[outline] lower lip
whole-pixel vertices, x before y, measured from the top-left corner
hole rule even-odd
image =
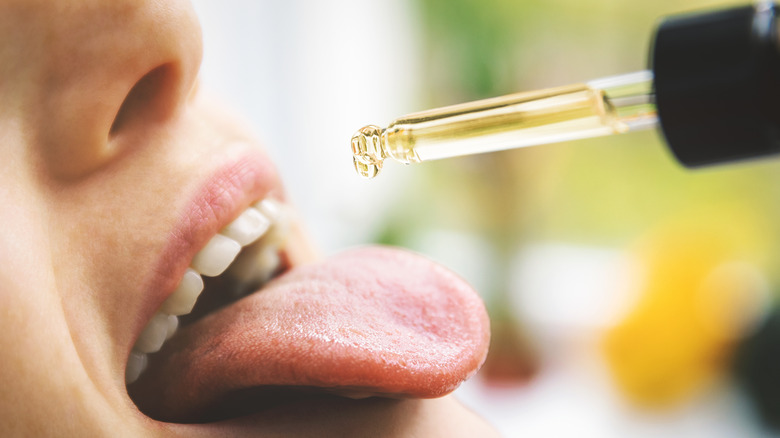
[[[258,412],[242,416],[237,412],[233,418],[210,423],[192,424],[184,424],[164,423],[165,427],[169,428],[178,435],[195,437],[215,433],[227,433],[231,436],[256,436],[258,430],[269,433],[276,432],[285,436],[330,436],[329,433],[342,432],[349,429],[362,428],[371,429],[365,424],[386,424],[391,421],[397,422],[398,415],[405,415],[399,411],[406,410],[412,405],[420,402],[420,400],[394,399],[376,397],[358,400],[323,394],[300,399]]]

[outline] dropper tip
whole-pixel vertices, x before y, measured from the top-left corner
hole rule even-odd
[[[351,144],[355,169],[360,176],[369,179],[374,178],[381,171],[384,160],[386,156],[381,145],[381,139],[382,129],[374,125],[370,125],[362,128],[353,135],[351,140]]]

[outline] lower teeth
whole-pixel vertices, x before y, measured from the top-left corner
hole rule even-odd
[[[128,359],[125,378],[126,378],[126,382],[130,383],[136,380],[146,368],[148,364],[148,359],[147,355],[139,352],[133,351],[130,355]]]

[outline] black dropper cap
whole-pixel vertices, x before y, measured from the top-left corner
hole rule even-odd
[[[778,50],[777,17],[774,4],[766,3],[718,11],[676,16],[664,20],[658,28],[653,46],[651,65],[653,70],[657,109],[662,130],[668,144],[679,161],[689,167],[753,158],[780,152],[780,54]]]

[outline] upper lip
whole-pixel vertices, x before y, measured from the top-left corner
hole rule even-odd
[[[213,171],[184,207],[175,226],[172,230],[144,288],[144,303],[138,323],[133,329],[134,340],[146,324],[167,297],[174,291],[195,254],[221,229],[234,219],[252,203],[280,190],[276,173],[268,158],[257,152],[248,151],[239,157],[226,162]],[[125,349],[129,352],[131,344]]]

